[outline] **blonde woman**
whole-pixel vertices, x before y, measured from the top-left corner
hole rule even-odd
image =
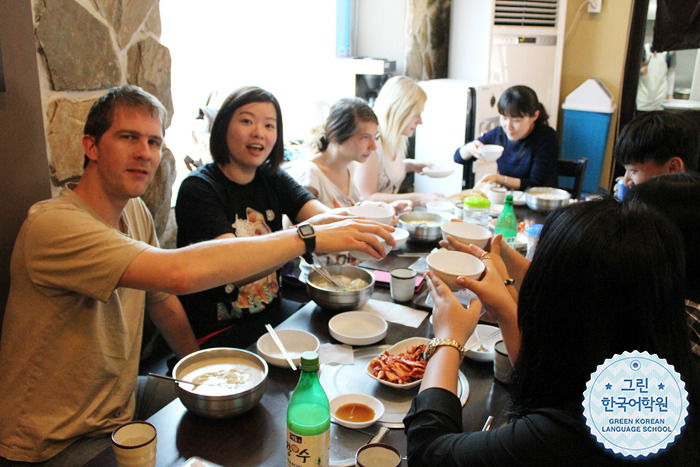
[[[357,165],[355,181],[359,192],[363,199],[389,203],[401,199],[407,199],[420,206],[431,200],[441,199],[442,195],[435,193],[398,193],[399,188],[408,172],[421,173],[423,168],[433,166],[428,163],[420,163],[406,157],[408,138],[414,134],[417,126],[422,123],[421,116],[427,97],[425,93],[415,81],[405,76],[397,76],[388,80],[381,89],[374,105],[374,111],[378,118],[380,138],[376,149],[364,164]]]

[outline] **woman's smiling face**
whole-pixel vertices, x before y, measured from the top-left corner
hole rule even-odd
[[[266,161],[277,141],[277,113],[273,104],[268,102],[252,102],[236,109],[229,123],[226,135],[227,146],[230,154],[230,163],[246,171],[259,167]]]
[[[500,124],[506,134],[509,141],[517,141],[523,139],[529,135],[534,128],[536,120],[539,116],[539,111],[536,111],[534,115],[530,116],[526,115],[519,117],[515,117],[504,115],[499,115]]]

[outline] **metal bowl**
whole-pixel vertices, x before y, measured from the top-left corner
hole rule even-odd
[[[173,369],[173,378],[189,380],[187,375],[206,366],[231,363],[246,365],[258,370],[262,373],[262,379],[256,384],[246,390],[219,395],[211,395],[194,392],[192,385],[181,383],[176,383],[176,393],[185,407],[192,412],[201,416],[213,418],[226,418],[244,413],[257,405],[262,397],[265,390],[268,371],[268,365],[262,358],[255,354],[246,350],[231,348],[211,348],[192,353],[180,360]]]
[[[425,211],[412,211],[399,215],[398,227],[409,231],[409,240],[419,242],[434,242],[439,240],[442,236],[441,226],[449,220],[439,214]]]
[[[322,282],[322,278],[318,272],[312,271],[307,278],[307,291],[310,297],[316,304],[325,309],[333,311],[345,311],[356,310],[366,304],[373,292],[375,280],[373,274],[359,267],[346,265],[333,265],[324,267],[332,275],[342,275],[352,279],[362,279],[368,283],[366,287],[355,290],[332,290],[320,287],[318,284]]]
[[[560,207],[568,205],[571,197],[570,193],[561,189],[549,187],[531,187],[525,193],[527,206],[531,209],[538,212],[548,212]]]

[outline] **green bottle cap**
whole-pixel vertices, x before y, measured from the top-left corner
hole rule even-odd
[[[300,359],[301,366],[301,370],[307,372],[311,372],[318,371],[319,367],[319,358],[318,354],[314,351],[306,351],[301,354],[301,361]]]
[[[478,209],[488,209],[490,206],[490,202],[487,198],[475,196],[471,196],[473,197],[468,197],[464,199],[464,205],[471,208]]]
[[[508,203],[508,202],[512,204],[513,200],[513,195],[511,194],[507,194],[505,200],[506,203]]]

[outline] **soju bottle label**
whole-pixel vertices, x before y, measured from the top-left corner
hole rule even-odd
[[[287,432],[287,467],[328,467],[329,462],[330,428],[320,435],[302,436],[297,434],[288,429]]]

